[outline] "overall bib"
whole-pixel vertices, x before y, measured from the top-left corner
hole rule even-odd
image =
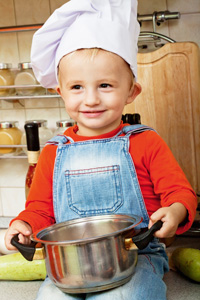
[[[90,140],[81,142],[75,142],[69,137],[63,135],[54,137],[47,144],[56,144],[58,147],[54,168],[53,183],[53,199],[54,213],[57,224],[71,219],[95,215],[106,214],[120,214],[137,215],[143,217],[143,222],[137,228],[147,227],[149,222],[149,218],[141,192],[135,168],[134,163],[129,152],[129,139],[132,134],[138,134],[146,130],[154,130],[146,126],[141,125],[125,126],[117,135],[111,138]],[[56,299],[97,299],[104,296],[105,299],[119,299],[118,291],[131,284],[132,280],[121,287],[105,292],[84,295],[70,295],[64,294]],[[164,284],[161,279],[167,263],[163,247],[155,238],[144,251],[149,254],[158,252],[163,261],[159,267],[160,271],[160,275],[159,280]],[[130,292],[133,289],[134,298],[132,293],[124,297],[125,300],[140,299],[135,293],[135,287],[131,287]],[[150,256],[146,259],[148,264],[155,271],[155,267]],[[166,299],[159,295],[159,298],[151,298],[160,300]],[[125,136],[119,136],[124,132]],[[143,254],[144,250],[138,252]],[[143,262],[144,267],[147,262]],[[145,300],[150,299],[144,297]],[[134,274],[135,280],[137,279]]]

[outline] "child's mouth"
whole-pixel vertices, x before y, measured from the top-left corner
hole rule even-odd
[[[104,110],[99,110],[97,111],[82,111],[81,113],[85,116],[91,118],[95,118],[100,116],[106,111]]]

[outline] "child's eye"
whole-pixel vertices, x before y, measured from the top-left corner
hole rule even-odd
[[[75,89],[78,90],[82,88],[82,86],[80,85],[75,85],[71,87],[73,88],[71,89]]]
[[[111,87],[111,85],[106,83],[103,83],[99,86],[102,88],[106,88]]]

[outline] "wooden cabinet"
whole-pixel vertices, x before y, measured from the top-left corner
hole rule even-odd
[[[154,128],[167,143],[186,175],[192,186],[196,192],[200,190],[200,91],[199,58],[199,48],[195,43],[189,42],[168,44],[153,52],[142,54],[138,53],[138,81],[142,87],[142,93],[137,97],[133,103],[125,107],[124,113],[140,113],[142,124],[148,125]]]

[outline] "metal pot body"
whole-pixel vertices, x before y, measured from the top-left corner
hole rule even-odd
[[[135,216],[131,217],[126,215],[103,215],[72,220],[51,226],[32,235],[33,241],[44,243],[47,273],[50,278],[58,288],[67,293],[84,293],[100,291],[116,287],[129,281],[133,274],[137,260],[137,250],[126,250],[125,245],[125,239],[134,236],[135,232],[134,227],[143,220],[139,217]]]

